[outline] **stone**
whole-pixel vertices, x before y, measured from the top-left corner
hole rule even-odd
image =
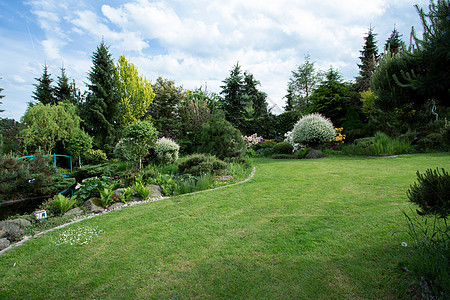
[[[146,185],[146,187],[151,189],[151,192],[149,198],[154,198],[163,196],[162,195],[162,191],[160,186],[158,185]]]
[[[83,210],[81,208],[77,207],[75,208],[74,208],[68,211],[64,214],[64,216],[79,215],[83,213]]]
[[[119,188],[117,189],[113,192],[114,196],[120,199],[120,197],[123,193],[124,188],[123,190],[123,188]]]
[[[12,222],[19,224],[19,225],[21,228],[26,227],[28,227],[32,225],[31,222],[25,219],[13,219]]]
[[[20,225],[17,223],[13,222],[13,220],[7,220],[5,221],[0,221],[0,230],[5,232],[7,233],[3,235],[9,240],[14,241],[21,236],[24,232],[20,229]]]
[[[91,198],[84,203],[84,207],[86,207],[88,211],[92,212],[93,213],[101,213],[105,211],[105,209],[99,205],[99,199],[97,198]]]
[[[322,151],[313,149],[311,149],[306,156],[306,158],[310,159],[314,159],[321,158],[325,157],[325,155]]]
[[[117,209],[121,209],[124,205],[124,203],[120,202],[116,202],[114,203],[107,208],[111,210]]]
[[[2,238],[6,237],[6,233],[7,235],[6,231],[2,230],[0,230],[0,238]]]
[[[4,249],[5,249],[10,246],[11,242],[6,238],[1,238],[0,241],[0,251]]]

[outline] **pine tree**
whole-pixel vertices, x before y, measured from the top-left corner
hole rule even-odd
[[[402,35],[396,30],[395,26],[390,36],[386,41],[384,49],[394,54],[398,53],[404,46],[404,42],[401,39]]]
[[[255,119],[266,116],[267,114],[267,104],[266,100],[267,96],[265,93],[258,90],[257,86],[260,85],[260,82],[254,78],[253,74],[244,71],[244,79],[242,88],[242,92],[243,102],[249,106],[251,105],[252,116],[254,120]]]
[[[84,126],[89,135],[93,137],[94,144],[97,148],[105,150],[108,155],[112,154],[116,142],[120,134],[120,120],[121,116],[120,105],[120,99],[118,91],[118,81],[116,75],[116,69],[109,49],[105,44],[103,40],[92,55],[93,65],[88,75],[89,82],[87,86],[89,90],[86,100],[83,104],[81,115],[83,120],[85,121]]]
[[[288,84],[287,94],[283,97],[286,98],[286,106],[283,107],[286,112],[291,111],[293,111],[295,108],[296,107],[294,90],[290,81]]]
[[[358,85],[358,91],[364,91],[370,89],[370,79],[375,69],[376,65],[380,58],[377,47],[375,38],[376,34],[373,32],[373,28],[370,27],[366,37],[364,37],[365,43],[362,50],[360,51],[361,55],[360,57],[361,62],[358,66],[360,70],[359,72],[360,76],[356,78]]]
[[[246,109],[247,103],[245,103],[242,92],[243,84],[243,76],[241,73],[241,68],[238,62],[230,72],[230,75],[222,82],[226,85],[221,86],[222,90],[221,93],[223,96],[222,104],[222,108],[224,111],[226,120],[232,123],[234,127],[239,128],[243,128],[246,115]]]
[[[6,96],[2,95],[1,94],[2,93],[4,89],[2,88],[0,88],[0,96],[0,100],[2,99]],[[4,110],[0,109],[0,113],[4,112]],[[2,101],[1,100],[0,103],[0,105],[4,103]],[[2,79],[1,77],[0,79]]]
[[[64,100],[68,100],[73,103],[72,99],[73,93],[71,85],[69,83],[69,78],[67,77],[65,68],[62,65],[61,70],[61,74],[57,79],[56,85],[54,89],[55,101],[57,103]]]
[[[40,78],[36,78],[34,79],[38,81],[38,83],[33,85],[37,88],[36,89],[33,93],[32,99],[33,98],[43,104],[48,104],[52,105],[55,104],[54,89],[52,85],[53,80],[51,78],[51,74],[48,73],[48,68],[46,64],[45,64],[43,68],[43,72]]]

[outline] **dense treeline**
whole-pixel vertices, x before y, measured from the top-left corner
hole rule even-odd
[[[449,1],[431,1],[428,14],[417,6],[418,13],[423,23],[423,35],[420,39],[412,32],[411,45],[406,46],[395,27],[383,46],[383,53],[379,53],[374,28],[370,26],[360,53],[359,76],[352,82],[344,81],[338,70],[331,67],[326,71],[317,70],[309,54],[303,63],[293,70],[287,85],[285,113],[274,115],[268,106],[266,93],[259,90],[260,82],[248,71],[242,71],[242,66],[238,63],[231,69],[228,77],[224,79],[219,94],[211,93],[204,86],[194,90],[185,90],[172,80],[160,77],[153,82],[138,73],[138,68],[121,55],[116,65],[106,43],[102,41],[92,55],[92,65],[87,77],[87,92],[81,93],[74,80],[70,80],[63,65],[60,74],[54,82],[46,64],[40,77],[36,79],[35,90],[28,108],[20,123],[13,120],[1,120],[2,153],[28,154],[40,149],[46,152],[57,152],[82,157],[93,151],[102,151],[109,157],[113,156],[114,150],[126,127],[138,121],[151,122],[160,136],[172,138],[180,144],[182,152],[190,153],[197,152],[201,142],[199,131],[219,111],[223,111],[222,116],[244,135],[256,134],[280,142],[303,114],[320,113],[331,120],[336,128],[342,127],[348,142],[382,131],[393,137],[403,136],[413,141],[424,140],[422,144],[440,143],[431,141],[430,134],[440,134],[442,139],[449,113],[449,70],[441,66],[449,65]]]

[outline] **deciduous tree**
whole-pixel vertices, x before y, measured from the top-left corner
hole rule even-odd
[[[122,112],[122,125],[124,128],[140,119],[144,117],[151,103],[155,97],[155,95],[152,89],[151,82],[139,74],[136,66],[127,60],[124,55],[119,57],[117,65],[117,73],[118,81]]]
[[[139,163],[139,169],[143,168],[142,167],[142,159],[150,149],[155,146],[158,136],[158,132],[150,121],[138,121],[125,128],[123,135],[123,142],[127,145],[127,149],[132,153],[134,157]]]

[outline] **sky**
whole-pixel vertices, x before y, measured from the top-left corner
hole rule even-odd
[[[42,75],[44,63],[48,66],[49,72],[55,81],[61,73],[60,68],[64,66],[66,73],[82,91],[86,90],[87,75],[92,65],[92,55],[103,39],[113,56],[115,63],[122,54],[138,68],[139,73],[154,82],[159,76],[176,81],[176,85],[188,89],[195,89],[206,85],[209,91],[220,93],[223,82],[237,61],[243,70],[253,74],[260,83],[259,89],[268,94],[268,102],[274,113],[280,113],[285,103],[287,84],[292,71],[304,63],[305,55],[309,55],[318,70],[326,70],[332,67],[338,70],[348,82],[358,75],[359,58],[369,27],[373,27],[380,53],[394,26],[403,35],[402,39],[408,44],[412,25],[420,35],[422,27],[414,3],[428,10],[429,0],[319,0],[161,0],[157,1],[147,0],[104,1],[94,0],[32,0],[24,1],[0,0],[0,88],[4,88],[0,117],[20,120],[27,108],[27,103],[31,101],[37,78]]]

